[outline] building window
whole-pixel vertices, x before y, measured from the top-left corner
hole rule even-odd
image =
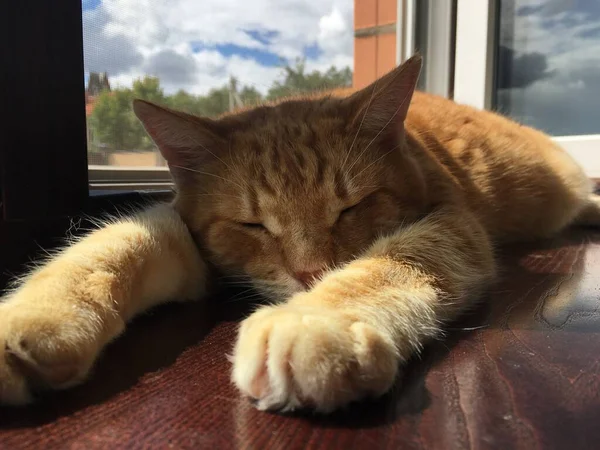
[[[600,108],[595,100],[600,92],[600,9],[597,2],[589,1],[558,2],[551,0],[458,0],[457,11],[455,71],[455,100],[481,108],[493,108],[519,122],[545,130],[582,165],[590,177],[600,178],[600,158],[597,150],[600,146],[600,127],[594,118],[600,112]]]
[[[496,109],[523,123],[543,130],[556,136],[590,135],[600,133],[600,104],[598,100],[600,96],[600,4],[595,1],[558,2],[554,1],[505,0],[500,2],[498,19],[499,35],[497,49]]]

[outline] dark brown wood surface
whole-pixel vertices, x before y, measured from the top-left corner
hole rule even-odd
[[[414,448],[419,449],[600,449],[600,233],[573,231],[553,241],[504,251],[503,279],[490,290],[483,306],[451,327],[447,341],[431,344],[420,358],[409,365],[393,392],[380,400],[355,405],[345,411],[326,418],[305,414],[282,416],[258,411],[231,386],[226,354],[230,351],[244,302],[224,293],[213,305],[187,304],[165,306],[135,321],[125,336],[110,346],[99,363],[92,380],[79,388],[47,397],[40,404],[22,409],[0,408],[0,449],[38,448],[111,449],[120,448],[294,449],[299,448],[342,449]]]

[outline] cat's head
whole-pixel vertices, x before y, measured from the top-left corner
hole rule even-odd
[[[425,196],[422,176],[412,157],[405,151],[404,122],[421,67],[421,57],[414,57],[370,86],[345,98],[326,96],[289,100],[228,115],[217,120],[195,117],[136,100],[134,110],[168,162],[177,186],[176,206],[197,241],[211,261],[224,272],[247,277],[266,294],[283,299],[293,293],[307,288],[323,271],[344,263],[359,255],[379,236],[393,231],[404,221],[413,221],[422,210]]]

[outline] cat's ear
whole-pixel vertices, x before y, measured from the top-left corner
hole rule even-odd
[[[422,65],[422,59],[420,55],[415,55],[387,74],[377,80],[370,85],[347,98],[351,111],[352,122],[363,129],[370,129],[377,132],[382,131],[389,126],[401,127],[407,115],[409,106],[418,81]]]
[[[224,146],[225,140],[222,135],[223,131],[214,120],[196,117],[182,112],[176,111],[142,100],[136,99],[133,103],[133,110],[169,165],[173,173],[177,171],[174,169],[189,170],[201,164],[203,159],[218,152]]]

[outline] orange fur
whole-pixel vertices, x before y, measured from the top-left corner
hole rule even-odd
[[[496,275],[493,247],[501,242],[549,237],[575,222],[599,225],[600,204],[581,168],[547,136],[495,114],[455,104],[449,100],[414,91],[422,62],[417,56],[362,91],[324,93],[240,111],[216,119],[198,118],[138,100],[134,109],[168,161],[178,189],[175,202],[115,222],[79,241],[33,273],[0,304],[0,402],[21,403],[31,399],[25,375],[33,372],[52,388],[62,388],[83,380],[104,345],[121,332],[127,319],[159,302],[202,296],[207,264],[250,283],[280,304],[262,308],[242,323],[233,355],[233,381],[243,393],[256,398],[261,409],[287,409],[308,406],[327,412],[367,396],[379,396],[389,389],[400,365],[440,333],[445,323],[470,306]]]

